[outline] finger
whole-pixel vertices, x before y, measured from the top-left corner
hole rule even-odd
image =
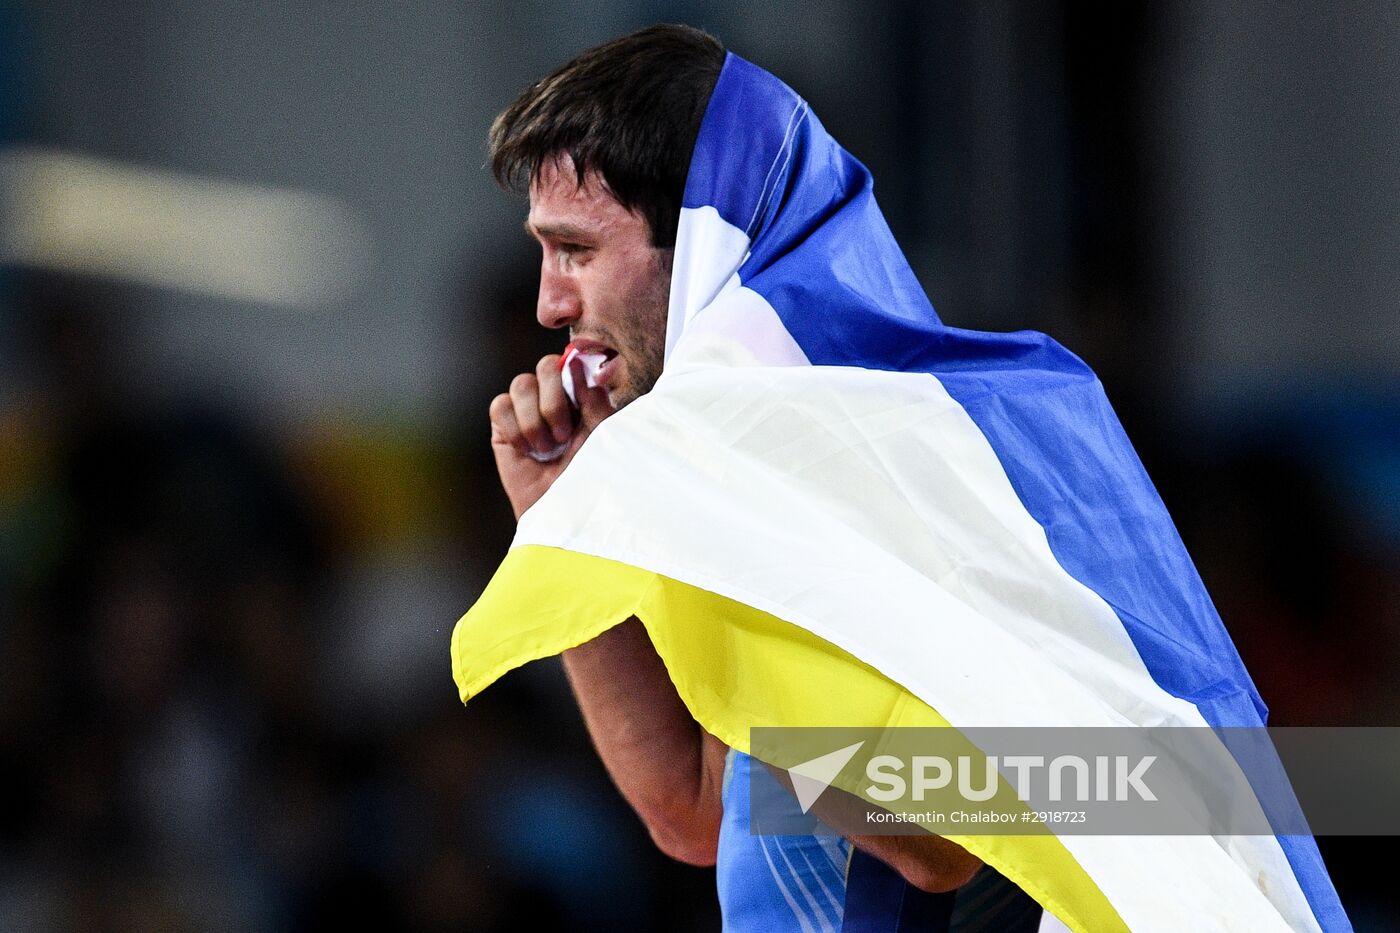
[[[539,387],[539,402],[541,414],[550,429],[554,443],[561,444],[568,442],[574,431],[573,410],[564,389],[560,369],[561,355],[551,354],[542,358],[536,368],[536,375]]]
[[[608,399],[607,390],[602,386],[587,387],[582,361],[576,358],[570,363],[575,387],[575,396],[579,404],[581,420],[590,430],[607,417],[616,411]]]
[[[510,386],[510,397],[514,406],[514,412],[519,431],[531,448],[540,453],[546,453],[552,450],[556,445],[549,427],[541,415],[539,401],[539,381],[533,373],[522,373],[514,378]]]
[[[507,444],[522,449],[529,447],[520,432],[514,411],[514,405],[510,395],[502,393],[493,399],[489,409],[492,432],[492,442],[496,444]]]

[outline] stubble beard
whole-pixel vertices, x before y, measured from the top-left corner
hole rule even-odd
[[[651,390],[660,376],[664,363],[664,335],[665,319],[664,314],[657,320],[653,309],[649,309],[634,332],[623,336],[623,343],[628,346],[626,364],[625,380],[609,398],[614,408],[619,410]]]
[[[658,380],[664,365],[666,330],[669,307],[671,250],[659,250],[657,258],[657,276],[637,315],[618,334],[617,349],[625,356],[626,370],[624,382],[609,394],[609,402],[618,410],[650,391]]]

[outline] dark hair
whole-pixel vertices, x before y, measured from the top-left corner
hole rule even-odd
[[[496,118],[489,133],[490,166],[498,182],[508,190],[525,191],[543,163],[563,153],[571,155],[581,184],[589,170],[598,170],[609,191],[624,207],[642,214],[650,224],[653,246],[673,247],[690,157],[706,107],[725,60],[725,50],[718,40],[701,30],[681,25],[659,25],[642,29],[589,50],[532,85]]]

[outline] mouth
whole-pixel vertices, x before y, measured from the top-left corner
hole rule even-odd
[[[601,354],[604,358],[604,362],[598,367],[594,379],[597,385],[608,387],[611,379],[617,368],[620,358],[617,350],[598,341],[577,338],[571,341],[571,345],[583,353]]]
[[[596,380],[599,385],[605,387],[611,387],[611,379],[617,368],[619,356],[617,351],[610,348],[604,351],[605,359],[598,369]]]

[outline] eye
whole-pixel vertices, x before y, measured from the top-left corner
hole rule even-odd
[[[554,253],[557,263],[561,269],[576,269],[582,267],[590,262],[594,250],[592,246],[572,241],[561,241],[554,244]]]

